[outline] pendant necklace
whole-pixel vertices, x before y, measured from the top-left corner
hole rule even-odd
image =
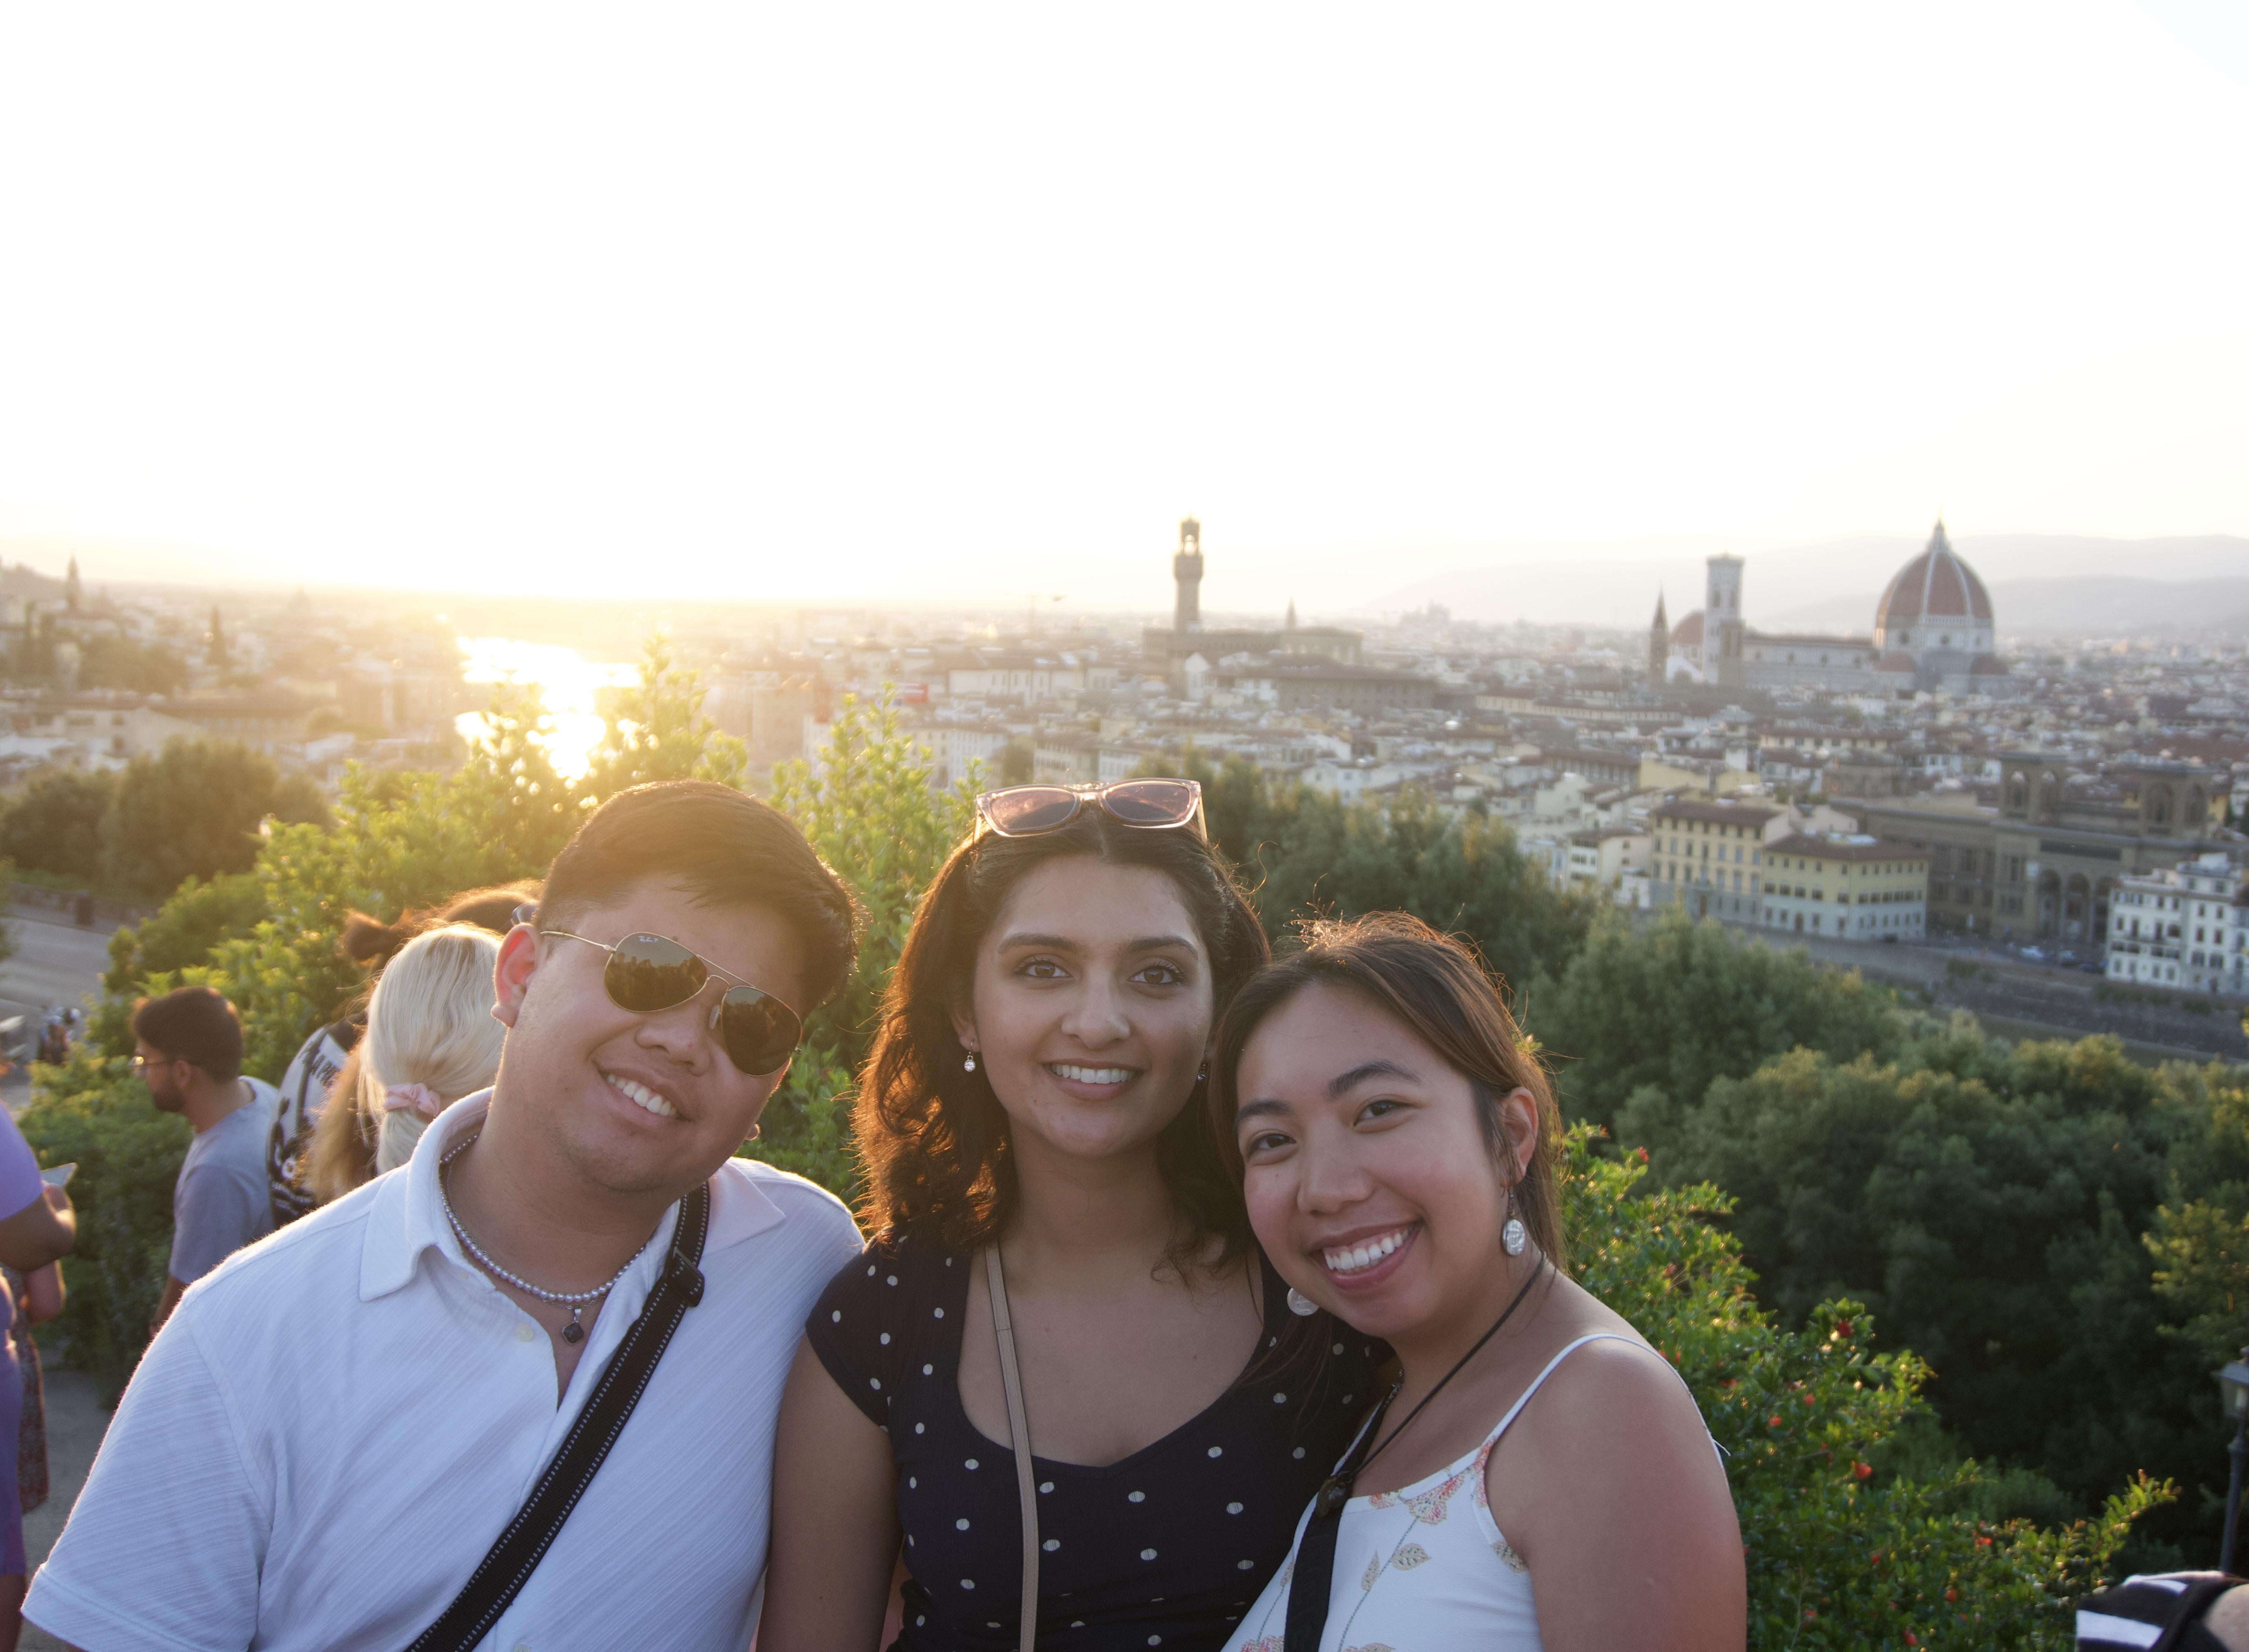
[[[565,1341],[574,1346],[587,1334],[579,1319],[583,1305],[607,1296],[654,1241],[655,1234],[606,1282],[592,1290],[576,1293],[554,1292],[537,1286],[499,1266],[477,1245],[451,1208],[445,1186],[445,1172],[452,1160],[479,1139],[473,1135],[443,1156],[439,1168],[439,1188],[442,1205],[451,1229],[463,1245],[490,1274],[536,1298],[571,1309],[571,1320],[561,1332]]]

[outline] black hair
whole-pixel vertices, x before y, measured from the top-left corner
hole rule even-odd
[[[134,1036],[167,1058],[186,1060],[216,1080],[230,1081],[241,1076],[243,1030],[237,1009],[224,995],[210,987],[191,986],[135,1001],[129,1024]]]
[[[567,925],[585,911],[609,903],[646,880],[661,877],[684,885],[698,905],[759,905],[774,912],[795,931],[805,950],[805,1003],[796,1008],[805,1012],[833,997],[847,982],[856,958],[861,907],[847,886],[821,859],[794,821],[767,804],[715,781],[671,781],[636,786],[610,797],[585,821],[552,864],[538,912],[542,925]]]

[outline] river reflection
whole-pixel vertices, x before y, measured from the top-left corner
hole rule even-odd
[[[537,685],[554,726],[543,741],[557,773],[567,780],[585,774],[606,727],[597,711],[597,695],[601,689],[630,685],[638,682],[638,669],[632,664],[588,661],[571,647],[490,637],[457,638],[464,657],[463,678],[470,685],[513,680]],[[471,712],[456,718],[457,727],[464,739],[478,739],[485,730],[483,714]]]

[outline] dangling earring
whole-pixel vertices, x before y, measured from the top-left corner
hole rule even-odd
[[[1292,1286],[1288,1289],[1286,1295],[1288,1306],[1292,1313],[1299,1317],[1310,1317],[1318,1311],[1318,1305]]]
[[[1503,1228],[1502,1240],[1503,1249],[1510,1256],[1520,1256],[1527,1248],[1528,1237],[1526,1226],[1515,1213],[1515,1188],[1510,1185],[1508,1189],[1508,1215]]]
[[[976,1070],[977,1064],[974,1053],[971,1052],[965,1058],[963,1063],[963,1071],[973,1074]]]

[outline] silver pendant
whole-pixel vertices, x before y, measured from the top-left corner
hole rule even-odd
[[[1503,1244],[1506,1253],[1511,1256],[1523,1255],[1528,1244],[1527,1229],[1519,1218],[1510,1217],[1504,1225],[1503,1231]]]
[[[1318,1304],[1291,1286],[1287,1292],[1287,1304],[1291,1312],[1299,1317],[1310,1317],[1319,1311]]]

